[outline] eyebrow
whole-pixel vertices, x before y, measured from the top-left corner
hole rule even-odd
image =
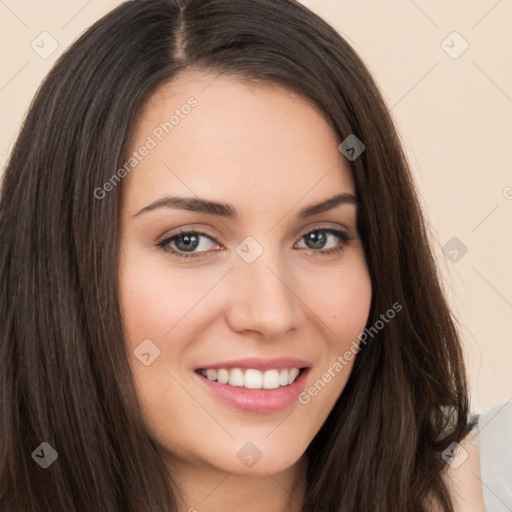
[[[133,216],[135,217],[158,208],[173,208],[215,215],[234,220],[239,219],[239,215],[233,206],[225,203],[221,203],[196,197],[171,196],[167,196],[157,200],[140,210]],[[321,202],[306,207],[301,210],[298,215],[299,218],[304,218],[328,211],[340,205],[349,204],[357,206],[359,203],[355,196],[349,193],[341,193]]]

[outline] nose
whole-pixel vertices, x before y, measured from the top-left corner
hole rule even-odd
[[[281,337],[298,327],[303,318],[302,302],[294,289],[295,281],[291,270],[276,251],[271,255],[269,250],[265,250],[253,263],[248,263],[242,258],[235,258],[234,268],[230,273],[230,306],[227,316],[228,323],[233,330],[239,332],[249,331],[257,333],[261,337],[272,339]]]

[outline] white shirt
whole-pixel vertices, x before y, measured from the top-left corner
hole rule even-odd
[[[485,504],[488,512],[512,512],[512,399],[507,402],[496,406],[481,415],[478,420],[481,477]]]

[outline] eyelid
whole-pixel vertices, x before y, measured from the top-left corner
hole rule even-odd
[[[332,225],[334,224],[323,223],[321,221],[319,226],[315,224],[311,227],[305,228],[302,233],[299,237],[300,238],[309,233],[313,231],[326,230],[342,231],[348,236],[350,236],[350,229],[344,226],[340,226],[339,224]]]
[[[224,244],[218,241],[216,235],[213,235],[209,228],[190,226],[184,226],[165,234],[159,238],[156,245],[177,257],[183,256],[190,257],[208,256],[217,251],[206,251],[190,252],[171,250],[166,249],[166,246],[171,243],[171,239],[179,238],[180,235],[193,234],[208,237],[215,244],[223,246]],[[294,246],[302,240],[304,236],[312,232],[319,231],[324,231],[329,232],[340,240],[341,244],[340,250],[343,250],[345,244],[351,241],[358,239],[358,237],[352,237],[348,228],[330,224],[320,223],[320,225],[314,225],[303,229],[294,244]],[[313,253],[322,254],[327,254],[333,249],[321,250],[310,249]],[[338,236],[340,232],[345,236]]]
[[[221,244],[218,240],[216,235],[207,227],[184,226],[170,232],[167,232],[158,238],[157,243],[160,243],[170,238],[183,234],[188,234],[192,232],[194,233],[207,235],[209,237],[215,242]],[[350,236],[350,229],[344,226],[321,223],[320,221],[320,225],[315,225],[303,229],[298,237],[300,239],[307,234],[313,231],[325,229],[325,230],[332,229],[345,232],[347,236]],[[352,240],[358,237],[350,237]]]
[[[207,236],[220,245],[221,244],[217,239],[213,232],[208,229],[203,227],[185,226],[186,227],[181,227],[166,233],[158,238],[157,245],[171,238],[177,237],[180,235],[194,233]]]

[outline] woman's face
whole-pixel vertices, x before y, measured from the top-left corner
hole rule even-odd
[[[261,475],[280,472],[297,462],[326,419],[348,380],[354,360],[343,356],[348,351],[354,353],[359,334],[365,329],[371,301],[371,285],[365,257],[356,229],[356,207],[350,200],[327,202],[335,196],[356,194],[347,162],[337,147],[341,141],[314,107],[284,88],[245,84],[232,78],[190,73],[162,87],[140,108],[129,144],[128,157],[134,166],[123,179],[120,274],[121,304],[127,344],[142,411],[150,433],[167,456],[184,466],[203,465],[231,473]]]

